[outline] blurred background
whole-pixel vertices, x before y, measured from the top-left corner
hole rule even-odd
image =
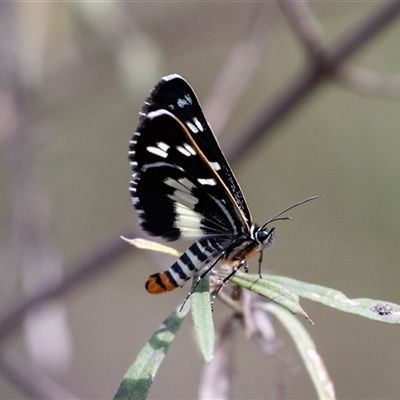
[[[144,236],[139,230],[128,191],[130,172],[127,156],[128,142],[136,126],[138,114],[146,96],[163,75],[177,73],[186,78],[196,92],[243,189],[254,218],[260,224],[293,203],[315,194],[323,197],[292,212],[295,221],[276,224],[276,244],[264,253],[264,266],[269,272],[337,289],[351,298],[367,297],[400,304],[400,141],[399,64],[400,22],[395,20],[365,43],[341,74],[314,87],[295,108],[277,118],[280,123],[262,131],[261,141],[246,136],[258,117],[278,103],[281,95],[289,92],[318,53],[312,49],[321,42],[329,48],[386,5],[368,2],[314,2],[301,11],[311,39],[296,32],[296,12],[279,3],[227,2],[107,2],[0,3],[0,299],[2,320],[1,331],[0,398],[26,399],[35,395],[34,383],[52,388],[59,398],[112,398],[131,362],[159,325],[186,295],[188,287],[163,296],[150,296],[143,287],[148,275],[171,265],[173,259],[134,249],[119,239],[119,235]],[[400,394],[400,364],[399,327],[370,321],[303,300],[301,304],[315,323],[314,327],[303,321],[312,336],[332,378],[339,399],[370,399],[398,398]],[[195,399],[203,365],[188,318],[170,349],[150,392],[151,399]],[[239,333],[236,338],[232,396],[239,399],[271,398],[276,359],[260,351],[259,344]],[[285,383],[284,398],[316,398],[315,392],[287,333],[276,323],[277,336],[284,351],[282,375]],[[65,277],[88,265],[92,266],[60,290],[63,295],[13,319],[13,311],[25,300],[63,281]],[[230,312],[218,301],[214,315],[217,327]],[[240,152],[233,146],[240,138],[247,146]],[[188,244],[179,242],[176,247],[183,251]],[[250,269],[255,272],[258,264],[253,260]]]

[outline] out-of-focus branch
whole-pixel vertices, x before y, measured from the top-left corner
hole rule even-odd
[[[293,29],[312,59],[314,63],[319,63],[324,56],[324,40],[323,31],[319,21],[315,18],[306,2],[302,2],[279,0],[279,4],[283,12],[288,19]]]
[[[305,98],[321,84],[332,77],[344,62],[348,60],[359,49],[397,18],[400,11],[400,1],[388,1],[381,6],[374,13],[356,25],[331,48],[326,51],[324,62],[307,68],[289,83],[286,88],[275,96],[253,116],[245,127],[241,129],[234,144],[227,148],[225,152],[230,160],[239,161],[246,153],[250,149],[254,147],[267,135],[272,135],[271,128],[302,102]]]
[[[0,58],[7,61],[1,64],[0,79],[0,95],[3,99],[0,109],[0,118],[11,110],[7,120],[8,133],[4,139],[5,156],[4,161],[4,172],[10,188],[11,206],[10,237],[14,261],[18,268],[20,287],[25,298],[41,291],[45,282],[59,283],[63,276],[61,257],[54,242],[51,232],[51,208],[49,199],[44,189],[39,185],[34,160],[36,136],[30,122],[25,86],[22,78],[24,69],[29,69],[28,62],[21,63],[20,58],[21,44],[18,40],[18,35],[14,31],[21,15],[13,5],[4,3],[0,7],[1,42],[0,47]],[[51,305],[42,303],[48,307],[25,314],[23,333],[27,351],[38,364],[53,371],[62,370],[70,361],[71,340],[65,314],[63,302],[53,303]],[[40,66],[37,71],[40,76]],[[48,328],[43,330],[44,324]]]
[[[204,366],[199,387],[198,399],[203,400],[219,400],[230,399],[229,395],[233,370],[233,353],[235,332],[238,324],[238,320],[235,316],[231,316],[219,327],[217,334],[215,346],[214,359],[209,363]]]
[[[246,32],[243,38],[235,45],[222,70],[217,78],[212,91],[203,107],[208,120],[216,133],[218,133],[222,131],[233,109],[236,102],[249,80],[259,62],[261,50],[270,22],[275,11],[275,4],[269,2],[262,3],[256,7],[253,17],[249,19],[249,24]]]
[[[344,85],[350,89],[358,92],[364,94],[379,96],[385,95],[397,98],[400,97],[400,74],[384,74],[361,68],[345,63],[336,68],[332,78],[338,83]],[[324,62],[325,52],[323,41],[323,33],[322,28],[317,19],[306,2],[291,2],[280,0],[279,3],[283,12],[284,12],[296,34],[311,57],[311,61],[317,65]]]
[[[9,312],[0,317],[0,341],[14,329],[20,325],[24,317],[28,311],[39,306],[48,300],[59,298],[80,285],[95,277],[108,268],[113,266],[115,262],[121,258],[129,252],[136,251],[119,237],[119,234],[115,234],[110,240],[104,242],[91,251],[77,262],[66,266],[66,271],[72,271],[60,282],[50,284],[47,288],[45,288],[39,293],[29,298]],[[140,236],[140,232],[131,230],[124,231],[122,236],[131,237],[136,237]]]

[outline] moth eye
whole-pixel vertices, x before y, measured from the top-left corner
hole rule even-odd
[[[275,236],[274,228],[273,228],[269,231],[265,230],[267,229],[263,229],[259,230],[256,234],[256,237],[257,241],[263,245],[264,247],[268,247],[269,246],[273,243]]]

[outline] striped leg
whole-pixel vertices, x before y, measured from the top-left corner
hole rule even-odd
[[[188,280],[198,271],[202,269],[205,263],[222,251],[222,248],[215,240],[211,239],[203,238],[192,245],[168,270],[149,276],[146,283],[146,290],[152,294],[158,294],[173,290],[178,287],[182,286]]]

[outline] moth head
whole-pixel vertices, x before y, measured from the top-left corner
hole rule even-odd
[[[275,228],[271,228],[269,231],[265,228],[261,228],[256,232],[255,237],[256,241],[264,248],[265,248],[273,244],[275,237],[275,231],[274,233]]]

